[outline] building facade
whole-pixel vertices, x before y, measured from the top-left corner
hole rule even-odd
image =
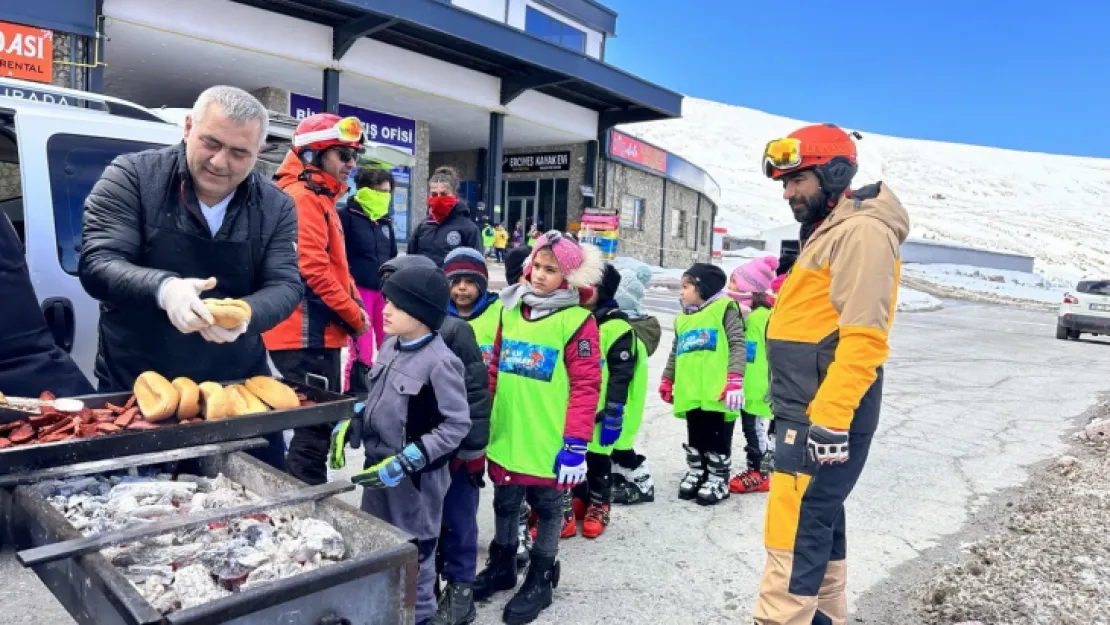
[[[393,212],[400,237],[406,237],[426,216],[426,180],[436,167],[449,164],[461,172],[460,196],[471,206],[473,217],[527,227],[574,229],[585,209],[602,205],[622,210],[621,254],[676,267],[709,250],[719,191],[704,170],[614,129],[622,124],[680,117],[682,96],[605,64],[606,41],[616,35],[617,13],[593,0],[304,0],[296,3],[259,0],[52,0],[38,3],[4,3],[0,8],[0,26],[5,34],[21,29],[41,35],[52,44],[33,59],[0,58],[0,70],[35,73],[15,76],[124,98],[152,109],[189,107],[202,90],[214,84],[231,84],[255,93],[274,114],[297,119],[321,110],[357,116],[365,123],[371,140],[410,154],[412,166],[397,168]],[[0,199],[18,193],[18,176],[7,176],[0,165]],[[44,97],[30,92],[19,97]]]

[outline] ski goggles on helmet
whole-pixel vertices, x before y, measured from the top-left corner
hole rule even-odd
[[[363,143],[364,131],[362,123],[358,118],[352,116],[339,119],[332,127],[301,134],[294,137],[294,146],[299,147],[315,143],[332,140],[343,143],[359,144]]]
[[[766,177],[772,177],[775,169],[782,171],[793,169],[801,165],[803,161],[801,140],[790,137],[785,137],[769,141],[764,150],[762,160],[762,167]]]

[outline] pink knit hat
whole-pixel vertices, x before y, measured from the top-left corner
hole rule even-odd
[[[524,275],[529,277],[534,258],[538,252],[544,249],[550,249],[569,284],[578,288],[590,286],[600,281],[603,262],[599,248],[589,244],[580,244],[556,230],[551,230],[538,237],[524,266]]]
[[[778,259],[774,256],[767,256],[751,260],[734,269],[731,275],[731,289],[741,292],[759,293],[766,292],[770,287],[776,276],[776,270],[778,266]]]

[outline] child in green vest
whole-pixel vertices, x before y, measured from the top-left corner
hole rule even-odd
[[[729,294],[739,305],[745,317],[746,357],[746,368],[744,389],[745,401],[741,414],[741,423],[746,442],[747,469],[731,478],[729,485],[731,493],[767,492],[770,487],[770,473],[772,458],[768,433],[769,424],[773,418],[768,397],[769,375],[766,345],[766,328],[770,316],[773,299],[768,291],[775,279],[779,260],[772,255],[752,260],[734,269],[731,276]]]
[[[587,446],[587,481],[575,489],[575,497],[583,502],[584,513],[582,535],[587,538],[596,538],[603,533],[610,520],[610,508],[612,501],[612,464],[610,456],[626,424],[625,415],[642,415],[646,395],[647,375],[646,350],[637,338],[630,323],[613,298],[621,280],[620,273],[611,264],[606,263],[601,280],[594,286],[594,294],[586,301],[586,307],[591,308],[600,331],[601,377],[601,391],[598,404],[594,436]],[[573,516],[569,521],[576,526]]]
[[[682,313],[675,318],[675,338],[659,390],[663,400],[674,405],[674,414],[687,422],[688,442],[685,446],[688,469],[679,486],[679,498],[685,500],[696,499],[700,505],[713,505],[728,498],[734,425],[744,401],[743,388],[746,350],[744,325],[738,305],[723,292],[727,278],[722,269],[712,264],[696,263],[682,275],[681,289]]]
[[[644,455],[638,453],[633,447],[643,419],[643,403],[638,410],[626,404],[624,418],[624,427],[611,455],[613,466],[613,503],[627,505],[654,502],[654,483]],[[654,354],[660,343],[662,331],[659,320],[641,307],[646,287],[652,276],[650,266],[641,264],[634,269],[628,268],[619,270],[621,280],[614,299],[628,319],[639,342],[638,347],[646,360]],[[646,396],[647,376],[642,380],[637,380],[637,389],[641,383]]]

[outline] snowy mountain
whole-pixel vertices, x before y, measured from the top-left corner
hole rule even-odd
[[[1072,157],[876,135],[857,128],[865,137],[858,142],[861,163],[856,185],[882,180],[892,188],[909,211],[912,222],[911,236],[1034,256],[1038,272],[1057,279],[1110,278],[1110,159]],[[758,111],[694,98],[685,99],[682,120],[627,125],[624,129],[707,168],[723,189],[718,224],[728,228],[730,235],[753,235],[793,219],[781,195],[781,186],[763,177],[759,167],[762,150],[769,139],[783,136],[806,123]]]

